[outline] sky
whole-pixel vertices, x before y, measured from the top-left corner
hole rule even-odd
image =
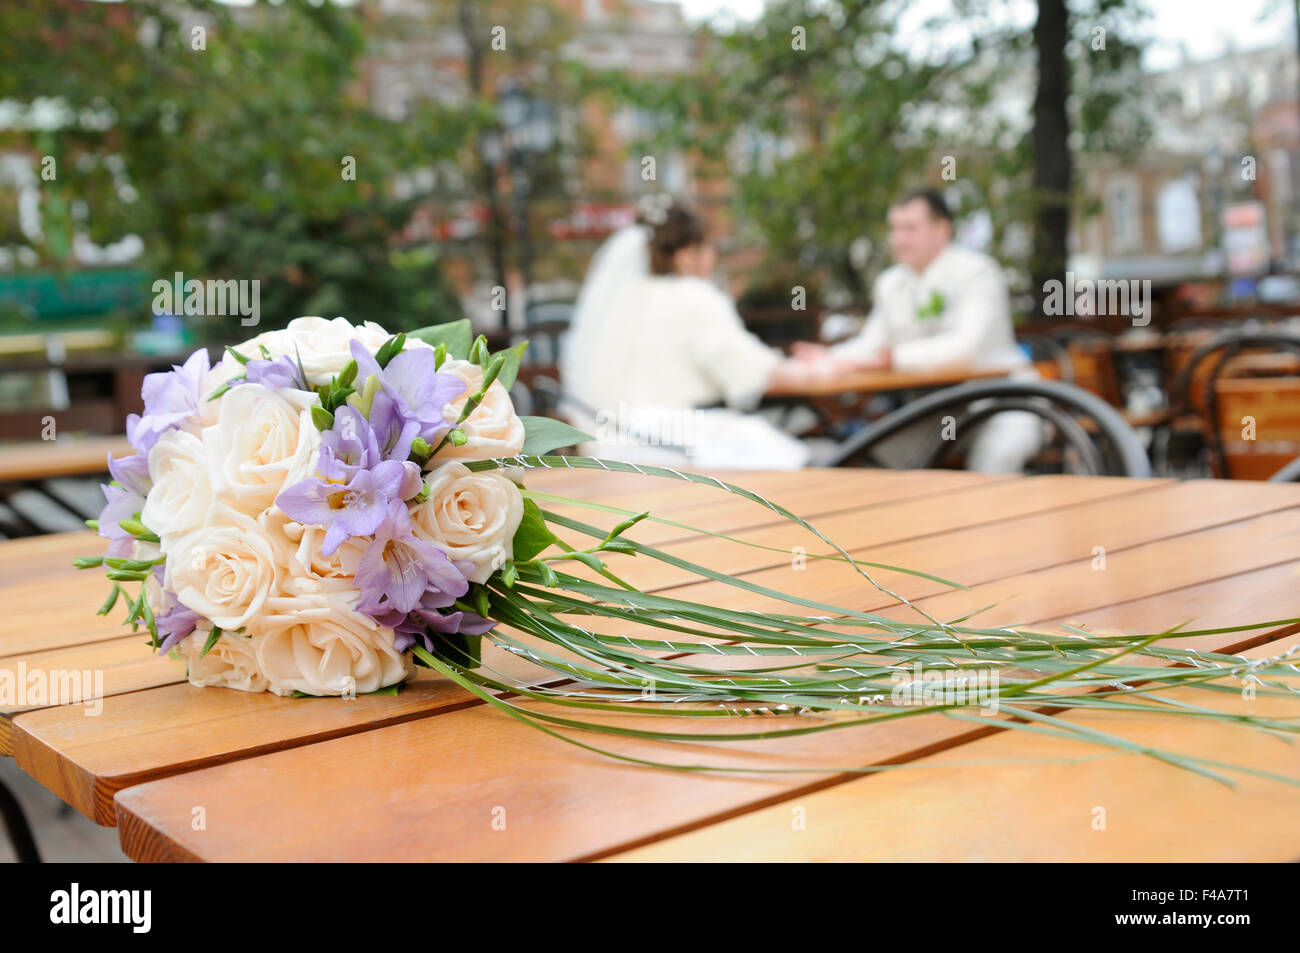
[[[1149,69],[1162,69],[1179,63],[1183,44],[1194,59],[1208,58],[1223,52],[1229,37],[1240,50],[1286,42],[1295,46],[1295,27],[1291,0],[1144,0],[1152,16],[1145,21],[1144,32],[1152,39],[1145,62]],[[687,16],[695,21],[721,13],[743,19],[753,18],[761,12],[764,0],[680,0]],[[948,8],[947,0],[913,0],[907,13],[918,20]],[[1032,23],[1035,5],[1031,0],[1007,0],[1012,22]]]

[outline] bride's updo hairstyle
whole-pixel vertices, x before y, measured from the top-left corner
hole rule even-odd
[[[698,215],[673,201],[670,196],[662,195],[647,198],[638,204],[638,223],[650,227],[651,233],[649,244],[650,268],[652,274],[663,276],[675,274],[674,257],[679,250],[705,243],[707,234],[704,222]]]

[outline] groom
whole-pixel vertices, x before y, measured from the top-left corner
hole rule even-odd
[[[1012,371],[1029,365],[1028,357],[1016,344],[1010,311],[1009,295],[1000,265],[989,256],[953,244],[953,217],[942,195],[934,189],[922,189],[906,193],[889,208],[887,216],[889,247],[896,263],[880,274],[873,287],[872,310],[860,334],[832,348],[802,342],[794,346],[796,358],[832,360],[838,370],[895,369],[902,371],[921,371],[956,365]],[[1032,414],[1009,412],[992,417],[969,447],[968,468],[984,472],[1018,472],[1039,448],[1039,424]]]

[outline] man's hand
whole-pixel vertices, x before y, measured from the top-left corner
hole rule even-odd
[[[825,360],[831,356],[830,349],[818,343],[801,341],[795,341],[792,346],[792,356],[795,360],[808,361]]]

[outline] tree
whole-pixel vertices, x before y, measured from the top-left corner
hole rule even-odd
[[[356,10],[298,0],[236,8],[211,0],[195,0],[183,6],[164,0],[137,0],[129,5],[56,0],[41,5],[5,5],[0,12],[0,97],[20,104],[19,122],[3,135],[0,145],[56,158],[58,176],[41,184],[42,217],[50,224],[38,249],[45,267],[68,264],[67,228],[75,228],[101,244],[135,233],[144,241],[145,267],[156,275],[260,280],[262,309],[272,325],[306,312],[376,320],[397,328],[455,316],[456,306],[433,257],[400,253],[394,242],[420,196],[395,199],[390,187],[395,176],[413,163],[455,151],[466,129],[456,114],[430,108],[410,128],[375,115],[358,92],[358,63],[366,48],[365,22]],[[237,318],[225,318],[204,329],[219,336],[238,332]],[[73,210],[67,227],[59,228],[60,208]]]

